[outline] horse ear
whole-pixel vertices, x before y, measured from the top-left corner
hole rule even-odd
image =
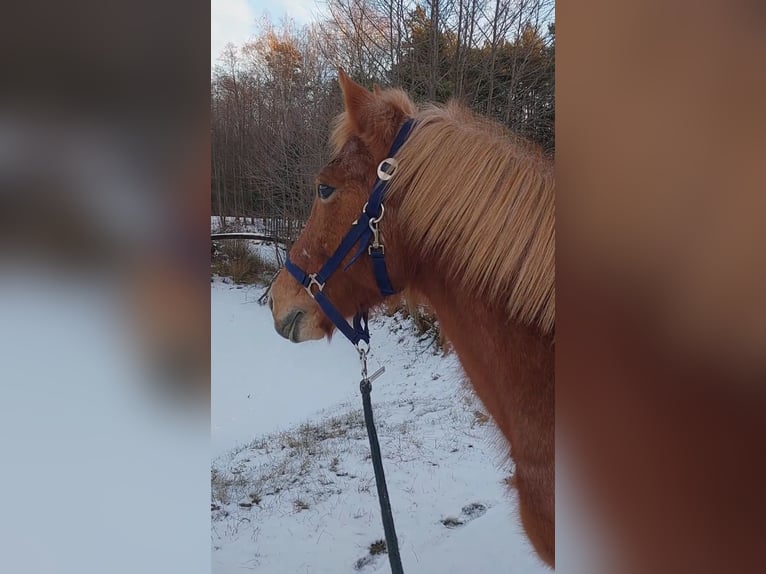
[[[369,116],[372,111],[372,104],[375,100],[375,96],[365,88],[352,80],[344,71],[339,67],[338,72],[339,83],[344,97],[345,108],[349,118],[358,134],[363,134],[369,122]]]
[[[375,96],[380,96],[382,92],[381,88],[380,87],[377,83],[374,83],[373,86],[373,92]]]

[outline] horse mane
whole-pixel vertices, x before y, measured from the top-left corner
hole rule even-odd
[[[496,122],[479,117],[455,101],[442,106],[428,105],[417,111],[409,98],[400,90],[385,90],[377,94],[417,121],[407,142],[396,156],[400,165],[390,183],[389,198],[398,203],[397,223],[407,244],[416,245],[423,256],[447,272],[447,279],[506,312],[509,319],[535,327],[547,335],[555,330],[555,292],[554,175],[552,162],[539,148],[510,132]],[[342,113],[336,125],[332,141],[336,147],[348,137],[350,128]]]

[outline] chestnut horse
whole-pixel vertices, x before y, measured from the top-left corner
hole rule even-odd
[[[376,180],[377,166],[385,158],[400,128],[409,117],[415,120],[413,131],[397,155],[398,166],[389,182],[381,228],[389,277],[395,289],[413,291],[430,303],[472,386],[508,442],[516,470],[511,484],[517,489],[521,521],[534,549],[545,563],[554,566],[554,342],[555,320],[554,281],[554,183],[552,162],[536,148],[488,120],[478,118],[456,103],[418,110],[406,94],[399,89],[367,90],[339,72],[345,105],[331,137],[335,155],[317,176],[317,196],[304,230],[291,249],[290,259],[308,273],[316,272],[327,261],[361,211]],[[280,273],[272,288],[271,302],[276,331],[294,342],[329,337],[335,328],[305,288],[288,273]],[[370,258],[365,256],[329,278],[323,293],[346,318],[380,304],[384,299],[377,287]]]

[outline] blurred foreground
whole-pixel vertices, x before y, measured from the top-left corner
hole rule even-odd
[[[715,1],[695,2],[579,2],[576,7],[561,3],[557,12],[557,443],[557,462],[568,460],[569,489],[561,491],[556,510],[577,507],[577,515],[558,523],[557,538],[565,551],[556,556],[560,572],[658,573],[763,572],[766,465],[766,386],[766,241],[764,180],[766,80],[758,64],[766,60],[763,4]],[[589,546],[576,546],[569,539],[578,527],[586,529],[612,561],[601,569],[579,564]]]
[[[208,57],[209,3],[155,3],[77,2],[49,5],[7,6],[0,32],[3,76],[0,113],[0,440],[4,471],[0,483],[4,498],[0,522],[0,571],[21,573],[201,574],[209,571],[209,518],[205,504],[209,496],[209,228]]]

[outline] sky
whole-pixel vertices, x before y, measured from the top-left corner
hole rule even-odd
[[[313,15],[320,10],[316,0],[211,0],[211,61],[214,65],[226,45],[230,42],[237,46],[241,45],[256,32],[255,22],[266,13],[276,22],[286,15],[294,19],[297,24],[303,24],[311,20]]]

